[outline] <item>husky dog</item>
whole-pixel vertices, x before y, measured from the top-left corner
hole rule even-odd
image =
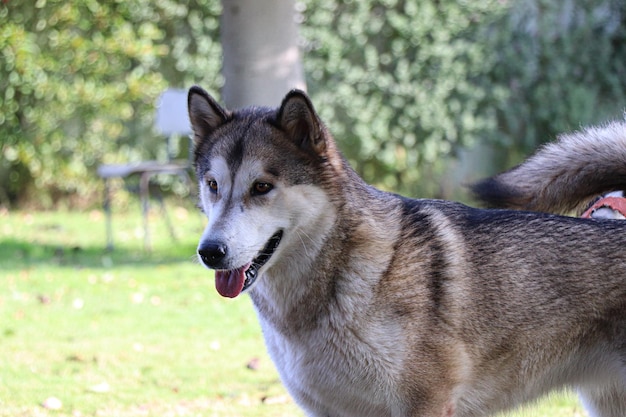
[[[349,166],[305,93],[295,90],[286,95],[279,109],[253,108],[231,111],[222,107],[200,87],[189,90],[189,114],[195,137],[195,159],[200,205],[209,220],[198,247],[198,257],[205,266],[215,271],[216,290],[227,298],[246,292],[251,296],[271,356],[288,391],[309,416],[321,417],[413,416],[426,417],[454,417],[485,416],[537,398],[554,389],[576,387],[594,417],[625,417],[626,409],[626,222],[591,220],[529,212],[476,209],[448,201],[416,200],[377,190],[363,181]],[[563,188],[552,190],[556,202],[559,196],[574,196],[565,206],[614,186],[626,186],[626,145],[622,137],[604,141],[608,150],[589,159],[578,155],[579,150],[564,148],[554,156],[565,168],[553,176],[589,173],[560,180]]]

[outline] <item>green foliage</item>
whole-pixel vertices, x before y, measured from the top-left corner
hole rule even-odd
[[[520,153],[528,153],[545,141],[551,140],[559,133],[575,130],[581,126],[603,122],[610,118],[619,118],[626,107],[626,3],[616,0],[599,1],[593,0],[556,2],[548,0],[535,0],[513,4],[512,10],[499,22],[498,35],[487,39],[485,44],[495,52],[494,65],[488,80],[491,84],[499,85],[507,93],[504,100],[492,100],[498,123],[498,130],[488,133],[503,147],[516,147]],[[518,162],[522,156],[514,154],[501,160],[508,165]]]
[[[619,116],[626,105],[626,4],[619,0],[578,0],[469,1],[443,0],[295,0],[300,11],[303,57],[309,90],[317,108],[345,150],[350,161],[367,180],[382,187],[416,195],[440,195],[439,176],[459,150],[481,142],[501,150],[492,162],[494,171],[518,161],[540,143],[552,139],[558,133]],[[37,204],[52,205],[58,196],[76,195],[83,198],[102,189],[94,171],[98,164],[164,157],[163,139],[156,137],[152,129],[156,96],[167,87],[185,88],[198,82],[215,94],[222,85],[219,34],[220,0],[156,0],[63,2],[59,0],[11,1],[0,2],[0,206],[37,192]]]
[[[368,0],[345,2],[330,0],[306,0],[305,20],[302,31],[306,41],[305,61],[309,86],[315,102],[337,136],[341,140],[351,162],[369,179],[386,188],[413,192],[425,167],[432,166],[444,155],[450,154],[459,145],[472,142],[479,132],[493,128],[493,121],[480,115],[479,109],[483,106],[485,92],[473,82],[490,68],[488,52],[477,36],[481,27],[488,25],[505,10],[500,1],[477,2]]]
[[[350,160],[368,180],[384,187],[417,195],[437,195],[439,186],[435,180],[458,149],[488,139],[505,150],[494,163],[497,169],[530,151],[539,143],[553,138],[556,133],[613,116],[624,108],[626,86],[624,38],[624,5],[616,1],[555,2],[548,0],[503,1],[375,0],[344,1],[330,0],[303,0],[301,6],[303,18],[304,62],[313,99],[346,151]]]
[[[169,85],[185,85],[190,79],[201,80],[209,85],[219,83],[219,63],[219,46],[216,41],[219,1],[201,0],[178,4],[169,0],[120,2],[39,0],[34,4],[27,2],[2,2],[0,10],[0,204],[13,200],[31,186],[38,188],[38,198],[47,198],[74,193],[87,196],[96,186],[95,168],[101,162],[126,161],[155,156],[158,146],[164,142],[155,138],[152,129],[155,102],[159,94]],[[44,200],[37,203],[48,205],[54,202]]]

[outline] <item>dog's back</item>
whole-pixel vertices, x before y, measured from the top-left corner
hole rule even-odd
[[[575,222],[575,231],[587,228],[600,230],[568,236],[569,227],[559,227],[562,231],[559,241],[571,241],[577,252],[566,251],[564,258],[557,254],[553,259],[544,258],[543,262],[555,269],[561,269],[562,278],[551,282],[557,284],[552,300],[563,300],[563,296],[576,298],[579,305],[588,305],[592,299],[601,300],[607,296],[607,304],[594,307],[585,313],[577,308],[552,312],[574,322],[590,321],[583,339],[589,344],[570,340],[582,354],[574,365],[586,379],[579,388],[582,399],[592,416],[626,416],[626,282],[623,231],[619,224],[622,220],[572,219],[559,222]],[[584,129],[578,132],[559,136],[558,140],[542,147],[530,158],[510,170],[473,185],[472,190],[476,197],[491,207],[580,215],[596,199],[607,193],[626,190],[626,123],[622,121]],[[571,276],[577,276],[602,293],[594,295],[582,292],[571,286]],[[622,218],[624,213],[609,204],[610,218]],[[590,209],[584,217],[592,217]],[[538,293],[551,294],[543,290]]]

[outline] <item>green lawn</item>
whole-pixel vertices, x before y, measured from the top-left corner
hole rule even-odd
[[[303,416],[282,387],[265,350],[256,317],[247,297],[230,300],[219,297],[214,289],[213,276],[194,261],[195,246],[203,227],[203,217],[194,210],[178,207],[169,213],[178,233],[177,241],[171,240],[156,210],[150,218],[154,249],[149,253],[144,252],[141,222],[138,208],[115,214],[114,224],[116,251],[105,252],[105,226],[102,211],[52,213],[0,212],[0,416]],[[584,416],[574,396],[558,396],[516,416]],[[259,364],[253,371],[248,366],[251,361]],[[60,400],[60,409],[54,409],[54,399]]]

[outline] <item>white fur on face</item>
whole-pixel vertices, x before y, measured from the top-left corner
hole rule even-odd
[[[209,221],[202,236],[202,241],[213,241],[220,242],[226,245],[228,249],[227,257],[224,268],[229,269],[238,268],[253,260],[264,247],[269,239],[280,229],[286,226],[285,222],[276,217],[271,215],[271,208],[269,204],[254,204],[254,199],[275,199],[272,194],[278,190],[272,190],[268,195],[260,196],[251,196],[250,191],[254,183],[258,181],[267,181],[267,176],[260,168],[260,163],[246,164],[233,174],[225,159],[221,157],[215,157],[211,162],[211,168],[200,183],[200,197],[201,205]],[[208,184],[209,180],[216,181],[218,186],[217,194],[211,191]]]
[[[209,221],[200,241],[219,241],[229,248],[225,268],[231,269],[241,267],[254,259],[265,246],[269,239],[279,230],[284,230],[283,239],[276,252],[262,270],[270,268],[283,253],[297,251],[317,251],[323,242],[311,238],[320,236],[320,227],[325,230],[332,224],[334,217],[334,210],[323,190],[313,185],[289,185],[267,173],[261,160],[244,161],[236,172],[232,172],[226,160],[222,157],[217,157],[211,160],[211,168],[200,182],[200,204]],[[264,196],[251,196],[251,190],[255,182],[267,182],[273,184],[273,189]],[[218,185],[218,191],[215,195],[208,186],[208,180],[215,180]]]

